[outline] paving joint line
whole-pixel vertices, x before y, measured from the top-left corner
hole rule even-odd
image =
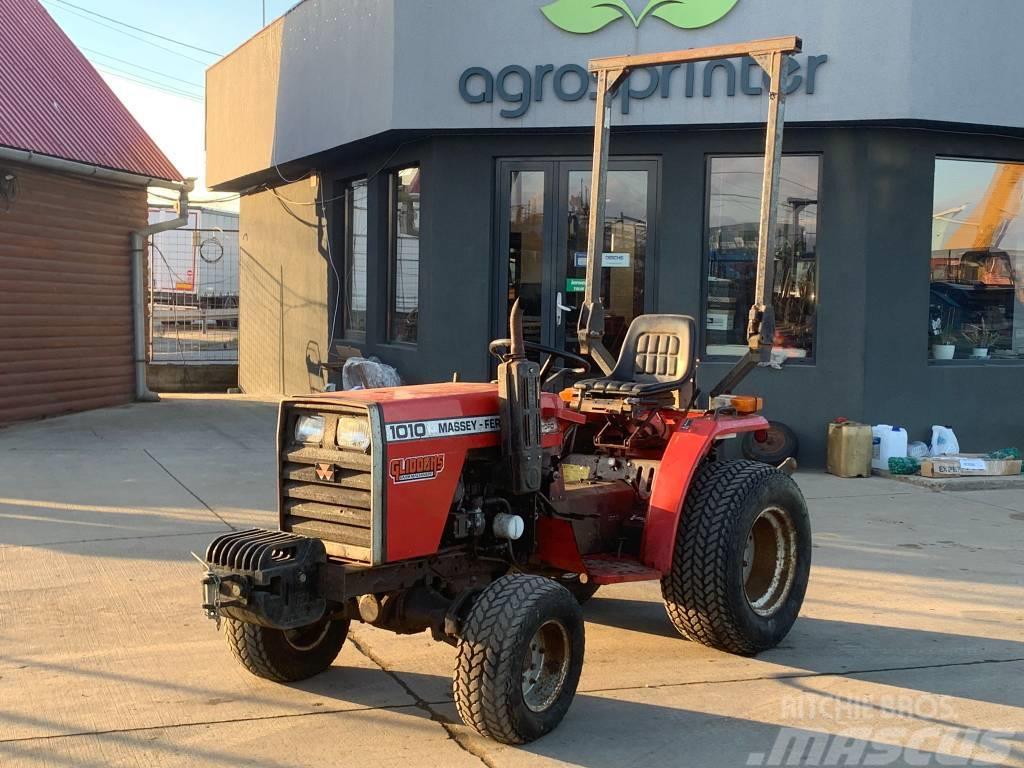
[[[378,666],[381,670],[395,681],[414,701],[414,706],[427,714],[432,721],[438,723],[445,732],[449,740],[466,753],[476,758],[488,768],[496,768],[495,764],[483,753],[463,738],[455,729],[456,724],[433,708],[432,703],[427,701],[420,696],[395,672],[388,668],[380,657],[350,634],[348,639],[361,654]]]
[[[883,498],[906,495],[914,495],[916,491],[897,491],[882,493],[841,494],[825,496],[805,496],[807,502],[820,501],[824,501],[836,499],[856,499]]]
[[[188,487],[146,449],[142,451],[170,477],[176,482],[188,493],[201,504],[219,520],[231,530],[238,530],[219,514],[208,504]]]
[[[455,724],[435,711],[432,706],[449,703],[453,700],[428,701],[419,696],[394,672],[386,667],[378,656],[350,636],[350,640],[357,649],[397,683],[414,700],[414,704],[402,704],[330,709],[250,717],[163,724],[116,729],[105,729],[0,739],[0,744],[31,742],[163,730],[174,730],[183,728],[290,719],[312,716],[380,711],[396,711],[412,708],[424,710],[445,729],[449,739],[490,768],[495,766],[488,758],[473,751],[450,728]],[[741,678],[713,681],[698,681],[582,690],[578,693],[598,693],[717,684],[820,677],[836,677],[884,672],[1023,662],[1023,658],[991,659],[930,665],[824,672],[793,673],[784,675]]]
[[[1005,659],[988,659],[925,665],[918,665],[863,669],[815,672],[811,671],[718,680],[704,680],[673,683],[650,684],[641,686],[626,686],[581,690],[580,693],[600,693],[681,687],[700,685],[710,685],[826,677],[843,677],[888,672],[911,671],[995,664],[1015,663],[1024,662],[1024,657]]]
[[[190,722],[171,723],[160,725],[139,726],[119,729],[104,729],[58,734],[51,734],[0,739],[0,744],[17,743],[97,736],[163,730],[175,730],[184,728],[268,721],[313,716],[381,711],[392,711],[413,708],[414,704],[398,704],[349,708],[318,709],[306,712],[280,713],[282,714]]]
[[[151,534],[136,536],[130,536],[62,541],[56,541],[25,544],[0,544],[0,549],[32,548],[65,545],[85,544],[106,542],[140,540],[189,536],[213,533],[216,529],[205,529],[173,533]],[[206,525],[217,525],[212,522]]]
[[[997,509],[1005,512],[1014,513],[1019,511],[1013,508],[974,498],[965,498],[965,500],[977,505],[980,505],[988,508]],[[941,493],[950,493],[967,494],[972,492],[970,491],[957,491],[953,492],[939,491]],[[994,489],[998,491],[1003,489]]]

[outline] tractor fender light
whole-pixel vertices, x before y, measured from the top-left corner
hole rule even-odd
[[[755,413],[761,410],[763,406],[763,399],[753,396],[738,395],[732,397],[732,405],[738,414],[750,414]]]

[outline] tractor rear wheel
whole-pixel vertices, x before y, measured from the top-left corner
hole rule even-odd
[[[248,671],[257,676],[277,682],[293,682],[311,677],[328,669],[340,651],[347,637],[349,626],[349,620],[333,621],[326,617],[315,624],[292,630],[274,629],[229,618],[225,620],[227,641],[235,657]]]
[[[678,631],[687,638],[718,649],[741,655],[752,655],[777,645],[787,634],[799,614],[807,586],[811,556],[811,529],[806,504],[797,484],[786,474],[768,465],[751,461],[710,461],[698,469],[686,498],[675,544],[671,569],[662,579],[662,593],[668,615]]]
[[[552,730],[563,718],[575,695],[584,657],[584,626],[580,607],[569,592],[553,580],[539,576],[507,575],[490,584],[475,600],[463,625],[459,642],[453,689],[457,709],[464,722],[482,735],[506,744],[520,744],[532,741]]]

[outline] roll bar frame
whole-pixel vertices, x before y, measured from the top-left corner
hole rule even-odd
[[[802,51],[802,40],[795,35],[734,44],[650,54],[607,57],[591,60],[587,69],[597,77],[596,107],[588,233],[586,285],[577,331],[581,353],[590,355],[607,375],[611,372],[616,362],[602,341],[604,333],[604,305],[600,295],[611,118],[611,99],[633,71],[647,67],[726,59],[749,56],[767,73],[770,79],[763,180],[760,209],[755,297],[749,313],[747,331],[748,351],[713,389],[709,396],[730,392],[756,366],[769,364],[775,327],[773,303],[775,241],[786,96],[783,82],[788,56]]]

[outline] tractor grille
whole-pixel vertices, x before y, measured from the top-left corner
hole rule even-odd
[[[335,445],[339,418],[358,419],[365,423],[367,435],[373,435],[368,412],[357,408],[332,406],[327,411],[323,405],[290,405],[283,414],[280,487],[281,530],[323,540],[329,554],[363,562],[371,562],[374,548],[374,467],[373,446],[364,451],[342,448]],[[301,415],[320,415],[325,421],[322,440],[314,443],[302,443],[295,440],[295,424]]]

